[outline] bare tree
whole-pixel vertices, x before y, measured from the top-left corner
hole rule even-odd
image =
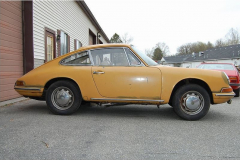
[[[237,29],[231,28],[228,33],[227,33],[225,37],[226,41],[227,46],[228,45],[232,45],[239,44],[240,42],[240,37],[239,33]]]
[[[157,43],[155,48],[159,48],[162,52],[163,56],[166,56],[169,52],[169,47],[163,42],[159,42]]]
[[[182,45],[179,47],[177,49],[178,54],[182,55],[187,54],[191,54],[192,53],[191,50],[191,43],[187,43],[187,44]]]
[[[222,40],[224,39],[218,39],[217,41],[216,39],[215,46],[216,47],[221,47],[226,46],[226,43]]]
[[[133,37],[131,36],[127,33],[126,33],[121,37],[122,43],[129,44],[133,41]]]
[[[145,49],[145,53],[148,57],[152,58],[153,56],[154,48],[150,49]]]

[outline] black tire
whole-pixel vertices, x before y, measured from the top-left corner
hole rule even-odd
[[[239,97],[239,88],[235,90],[234,89],[235,97]]]
[[[48,88],[46,96],[46,102],[48,107],[52,113],[62,115],[67,115],[72,114],[78,110],[81,104],[82,100],[82,96],[78,86],[72,82],[71,81],[67,81],[61,80],[63,81],[58,81],[54,83]]]
[[[174,95],[172,104],[175,112],[177,113],[177,115],[186,120],[198,120],[202,118],[208,113],[210,106],[210,97],[207,91],[202,87],[198,85],[194,84],[188,84],[181,87],[176,91]]]

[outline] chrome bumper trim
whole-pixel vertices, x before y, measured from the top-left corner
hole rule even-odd
[[[240,86],[240,83],[231,83],[228,85],[233,86]]]
[[[98,100],[105,101],[103,100],[110,101],[135,101],[150,102],[164,102],[164,100],[155,100],[141,99],[119,99],[105,98],[91,98],[91,100]]]
[[[39,88],[20,88],[14,87],[15,90],[28,90],[37,91],[41,91],[41,89]]]
[[[231,94],[216,94],[216,96],[235,96],[235,93]]]

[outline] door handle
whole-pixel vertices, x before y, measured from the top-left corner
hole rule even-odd
[[[93,74],[104,74],[106,72],[98,71],[93,71]]]

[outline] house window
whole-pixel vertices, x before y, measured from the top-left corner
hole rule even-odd
[[[89,45],[93,45],[96,44],[96,36],[90,29],[89,31]]]
[[[69,52],[70,52],[70,36],[66,33],[64,31],[58,30],[58,38],[59,36],[58,43],[58,56],[64,55],[65,54]]]
[[[74,50],[76,50],[82,47],[82,44],[79,40],[75,39],[74,40]]]

